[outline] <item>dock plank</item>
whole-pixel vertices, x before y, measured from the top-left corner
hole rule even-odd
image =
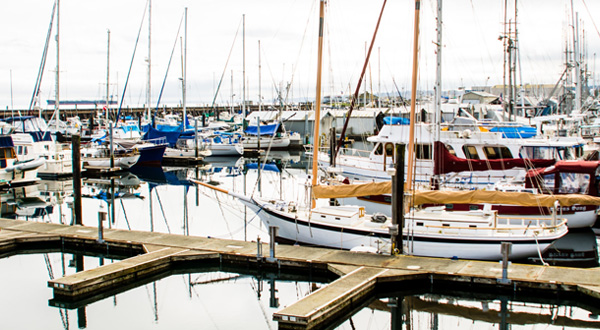
[[[354,301],[371,293],[375,286],[377,278],[389,270],[379,268],[361,267],[354,271],[323,287],[296,303],[274,314],[273,318],[280,322],[306,325],[310,323],[318,323],[323,321],[318,318],[331,318]]]

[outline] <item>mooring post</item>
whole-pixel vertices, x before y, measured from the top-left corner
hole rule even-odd
[[[260,237],[257,237],[257,259],[258,261],[262,260],[263,257],[262,252],[262,246]]]
[[[260,150],[260,138],[261,134],[260,123],[260,119],[261,118],[257,117],[257,149]]]
[[[336,163],[335,164],[336,156],[335,152],[336,148],[335,149],[336,143],[336,129],[335,127],[331,127],[330,132],[330,140],[329,144],[330,154],[330,165],[331,167],[335,167]]]
[[[391,254],[394,255],[403,253],[403,240],[402,238],[404,222],[404,173],[405,144],[396,144],[395,153],[395,168],[391,171],[392,181],[392,224],[389,229],[391,238]]]
[[[110,163],[111,171],[113,167],[114,169],[114,155],[113,136],[113,126],[112,122],[109,122],[110,148]]]
[[[196,118],[195,123],[195,131],[194,136],[195,154],[195,158],[197,158],[199,157],[198,134],[198,121]]]
[[[106,219],[107,213],[104,209],[104,205],[100,203],[100,208],[98,212],[98,238],[97,242],[100,243],[104,243],[103,236],[103,223]]]
[[[504,284],[510,284],[512,280],[508,279],[508,274],[509,256],[511,252],[512,244],[513,243],[507,242],[502,242],[501,245],[502,261],[501,259],[502,267],[502,278],[498,280],[499,283]]]
[[[72,161],[73,181],[74,207],[73,211],[75,216],[74,223],[77,225],[82,225],[82,204],[81,197],[82,199],[81,188],[81,175],[80,152],[80,135],[72,135]]]
[[[275,226],[271,226],[269,227],[270,241],[270,257],[266,261],[273,262],[277,260],[275,254],[275,239],[277,235],[278,229],[280,227]]]

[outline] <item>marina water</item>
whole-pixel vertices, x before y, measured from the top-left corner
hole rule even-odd
[[[0,258],[3,326],[9,329],[246,329],[276,329],[278,325],[272,318],[273,313],[301,299],[334,279],[310,278],[288,274],[248,273],[242,270],[206,268],[179,270],[170,275],[130,288],[123,288],[122,292],[67,306],[53,301],[52,290],[46,286],[49,280],[116,261],[123,256],[95,256],[78,254],[73,251],[40,251],[36,253],[6,256]],[[303,199],[310,166],[302,155],[283,152],[259,167],[256,161],[240,158],[214,159],[198,167],[188,168],[165,167],[136,169],[113,178],[84,179],[83,190],[83,221],[85,226],[97,227],[100,214],[106,214],[105,228],[113,228],[250,241],[268,241],[268,231],[257,216],[227,195],[194,185],[188,179],[195,178],[233,191],[288,199]],[[337,329],[508,329],[515,326],[521,329],[567,329],[600,328],[599,311],[584,304],[558,300],[515,299],[472,292],[455,292],[448,288],[433,288],[424,292],[407,291],[381,293],[329,328]],[[22,220],[72,224],[72,181],[42,180],[38,185],[13,190],[3,196],[3,216]],[[591,229],[567,234],[561,248],[550,251],[543,256],[546,262],[573,267],[598,267],[597,237]],[[540,263],[539,257],[525,262]]]

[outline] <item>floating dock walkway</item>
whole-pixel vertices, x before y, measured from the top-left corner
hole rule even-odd
[[[301,272],[315,274],[330,274],[334,281],[293,304],[275,313],[272,317],[279,322],[279,329],[314,329],[326,327],[334,323],[377,293],[398,291],[408,288],[413,291],[418,286],[429,287],[440,284],[458,291],[489,292],[515,297],[530,295],[560,298],[574,302],[597,314],[600,300],[600,268],[585,269],[516,264],[509,265],[507,278],[502,278],[503,269],[500,263],[476,261],[371,254],[320,248],[285,245],[277,245],[270,251],[269,244],[159,233],[98,228],[0,219],[0,255],[4,257],[20,253],[42,252],[53,249],[77,251],[88,254],[126,256],[125,259],[49,281],[47,285],[53,289],[54,298],[50,303],[55,306],[69,308],[78,304],[92,302],[115,293],[150,282],[171,274],[174,268],[202,264],[235,266],[245,269],[259,269],[276,272]],[[269,252],[269,257],[263,256],[263,250]]]

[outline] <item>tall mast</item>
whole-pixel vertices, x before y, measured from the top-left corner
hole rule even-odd
[[[110,82],[109,78],[110,58],[110,30],[107,30],[107,63],[106,84],[106,97],[105,116],[107,120],[108,120],[110,105]]]
[[[575,73],[575,105],[574,110],[579,112],[581,107],[581,87],[582,83],[581,78],[581,66],[579,54],[579,44],[578,40],[579,34],[578,17],[578,13],[573,13],[573,0],[571,0],[572,21],[573,39],[573,53]]]
[[[434,171],[431,182],[430,182],[432,189],[437,189],[439,185],[439,175],[437,169],[439,169],[442,164],[438,164],[441,160],[441,151],[437,150],[436,145],[440,140],[441,120],[441,102],[442,92],[441,81],[442,41],[442,0],[437,0],[437,20],[436,33],[437,37],[436,46],[436,75],[434,91],[435,93],[434,107],[433,130],[432,158],[434,165]]]
[[[502,104],[503,108],[503,121],[506,121],[506,115],[508,111],[507,102],[507,97],[506,95],[507,91],[506,87],[507,59],[508,51],[507,46],[508,48],[507,41],[507,22],[508,0],[504,0],[504,11],[503,34],[503,39],[502,37],[503,43],[503,95],[502,93],[503,100]]]
[[[146,102],[147,116],[147,120],[150,120],[151,116],[151,108],[150,104],[151,100],[151,25],[152,27],[151,20],[151,0],[148,0],[148,18],[149,16],[148,23],[148,47],[147,70],[147,89]]]
[[[405,184],[405,189],[410,190],[412,183],[415,143],[414,139],[415,135],[415,119],[416,97],[418,67],[419,29],[420,7],[420,0],[415,0],[414,36],[413,63],[412,73],[411,96],[410,126],[409,135],[409,145],[406,154],[408,156],[407,169],[407,174]]]
[[[434,141],[440,141],[441,108],[441,103],[442,89],[441,85],[442,75],[441,69],[442,53],[442,0],[437,0],[437,31],[436,54],[436,71],[435,92],[434,115],[434,121],[435,125],[434,130]]]
[[[261,85],[261,55],[260,40],[258,40],[258,51],[259,49],[258,56],[258,89],[259,107],[259,111],[263,110],[262,109],[262,104]]]
[[[183,101],[182,99],[183,105],[183,121],[182,119],[183,131],[187,130],[186,129],[187,116],[186,101],[186,83],[187,61],[187,12],[188,8],[185,6],[185,16],[184,37],[184,41],[183,68],[182,87]]]
[[[246,81],[245,70],[245,61],[246,63],[245,54],[245,14],[243,14],[243,32],[242,34],[243,38],[242,42],[243,46],[243,73],[242,78],[243,82],[242,83],[242,107],[244,118],[244,120],[247,116],[246,109],[246,89],[245,85]]]
[[[315,108],[313,130],[313,152],[312,175],[312,186],[317,186],[318,159],[319,135],[320,118],[321,96],[321,77],[323,45],[324,12],[325,0],[320,0],[320,15],[319,24],[318,47],[317,75],[316,90]],[[314,208],[316,204],[315,200],[311,197],[311,207]]]
[[[59,89],[60,85],[59,81],[60,73],[59,75],[60,69],[59,65],[60,61],[60,44],[59,40],[60,32],[60,0],[57,0],[57,10],[56,15],[57,23],[56,46],[57,46],[56,59],[56,64],[55,99],[56,127],[58,130],[58,123],[60,120],[60,106],[59,108],[60,100],[60,96]]]

